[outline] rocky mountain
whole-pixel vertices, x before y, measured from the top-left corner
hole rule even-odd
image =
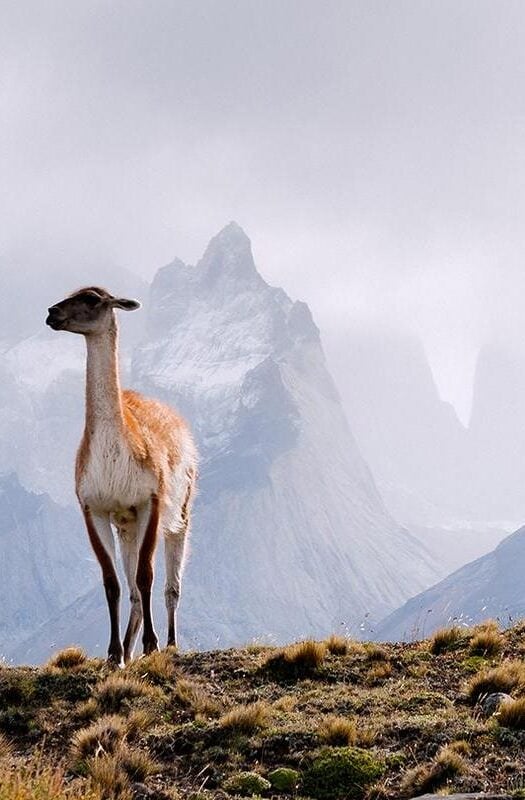
[[[230,644],[262,638],[282,640],[344,628],[355,632],[436,579],[440,570],[424,546],[393,520],[384,506],[368,468],[351,433],[321,347],[319,332],[305,303],[291,301],[283,290],[270,287],[256,270],[248,236],[233,222],[214,238],[195,268],[177,260],[157,272],[147,305],[147,335],[134,351],[131,368],[132,385],[181,409],[194,427],[201,454],[199,499],[195,511],[192,544],[181,609],[182,641],[193,647]],[[101,587],[64,612],[30,641],[26,652],[36,661],[45,655],[50,630],[61,630],[60,644],[76,640],[106,647],[107,624]],[[165,616],[157,593],[157,619]]]
[[[429,635],[439,627],[456,623],[469,625],[490,618],[498,619],[504,626],[525,617],[525,594],[523,590],[523,565],[525,561],[525,526],[506,538],[491,552],[459,569],[434,586],[412,598],[382,622],[377,628],[375,635],[377,639],[386,641],[411,640]]]
[[[0,609],[0,656],[5,656],[35,629],[70,604],[79,593],[89,590],[98,579],[98,572],[77,514],[70,509],[60,507],[47,495],[30,493],[23,488],[14,474],[0,477]]]

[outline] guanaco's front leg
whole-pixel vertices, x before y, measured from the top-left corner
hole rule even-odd
[[[124,666],[123,657],[123,649],[120,637],[119,617],[120,597],[120,586],[116,569],[115,543],[110,521],[109,514],[103,514],[92,512],[88,506],[84,505],[82,509],[90,542],[101,567],[103,580],[109,612],[111,631],[108,652],[108,660],[118,666]]]

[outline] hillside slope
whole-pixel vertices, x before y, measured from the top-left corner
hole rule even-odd
[[[334,637],[324,642],[290,646],[282,650],[263,648],[180,654],[168,650],[134,662],[123,671],[111,672],[103,662],[88,659],[75,648],[59,654],[43,669],[0,667],[0,799],[52,798],[58,800],[225,800],[234,794],[279,799],[298,795],[315,800],[398,800],[433,792],[486,791],[523,798],[523,745],[525,741],[525,713],[485,718],[478,701],[486,691],[506,689],[516,699],[525,695],[524,626],[500,634],[492,625],[437,642],[377,646]],[[524,708],[522,700],[511,707]],[[480,655],[480,636],[485,653]]]
[[[383,621],[376,629],[375,636],[378,640],[402,639],[407,640],[428,635],[441,626],[455,622],[466,624],[476,623],[489,616],[507,625],[525,616],[525,596],[523,590],[523,565],[525,561],[525,526],[506,538],[491,552],[457,570],[436,585],[412,598]]]

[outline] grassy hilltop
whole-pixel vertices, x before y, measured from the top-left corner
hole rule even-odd
[[[102,661],[88,659],[76,648],[62,651],[44,668],[0,667],[0,800],[162,800],[242,797],[339,799],[408,798],[429,792],[497,790],[515,797],[525,797],[525,624],[501,633],[493,622],[470,630],[449,629],[426,641],[412,644],[364,645],[334,636],[324,642],[305,642],[282,649],[254,646],[236,650],[181,654],[168,650],[137,660],[123,671],[110,671]],[[496,690],[513,695],[496,716],[487,718],[479,705],[484,696]]]

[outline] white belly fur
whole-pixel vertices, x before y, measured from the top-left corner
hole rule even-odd
[[[153,493],[157,491],[157,480],[154,474],[137,463],[133,457],[125,441],[117,440],[111,435],[104,435],[104,430],[96,432],[90,442],[88,460],[80,482],[79,493],[82,502],[86,504],[93,510],[104,512],[117,512],[126,510],[133,506],[139,507],[147,502]]]

